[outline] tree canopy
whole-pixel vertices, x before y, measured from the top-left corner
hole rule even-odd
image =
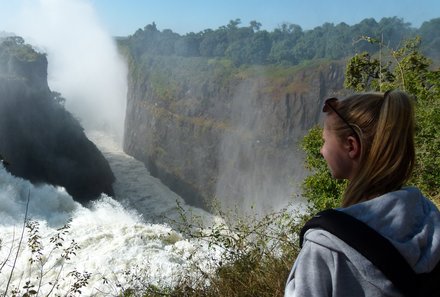
[[[436,58],[440,57],[440,17],[423,23],[419,29],[413,28],[411,24],[398,17],[382,18],[379,22],[372,18],[365,19],[359,23],[352,26],[342,23],[336,25],[332,23],[327,23],[310,30],[304,30],[298,25],[285,23],[271,32],[261,30],[262,24],[256,21],[251,21],[248,26],[241,26],[241,19],[231,20],[228,24],[217,29],[207,29],[201,32],[182,35],[175,33],[168,29],[160,31],[154,22],[137,31],[122,42],[127,44],[135,56],[139,56],[145,53],[156,55],[174,55],[188,57],[194,57],[198,56],[228,58],[238,66],[244,64],[267,64],[296,65],[307,60],[323,58],[330,59],[341,59],[365,51],[372,55],[378,49],[364,39],[365,35],[377,40],[386,40],[389,48],[397,48],[401,40],[418,36],[422,38],[421,51]]]

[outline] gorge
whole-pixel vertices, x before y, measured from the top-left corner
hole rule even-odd
[[[299,141],[308,129],[319,122],[321,112],[322,100],[327,96],[337,96],[343,88],[344,62],[324,61],[306,66],[286,67],[258,66],[237,68],[226,61],[211,59],[145,55],[138,58],[125,47],[125,54],[129,63],[127,106],[125,125],[124,151],[144,162],[152,175],[157,177],[191,204],[209,209],[211,201],[217,200],[227,208],[252,209],[265,212],[284,207],[299,190],[300,181],[305,172]]]
[[[67,295],[75,275],[89,276],[87,288],[81,288],[83,295],[120,295],[137,289],[172,288],[181,277],[207,280],[200,275],[219,275],[229,257],[228,245],[216,246],[197,235],[216,236],[216,229],[240,239],[240,230],[233,229],[242,222],[250,222],[247,212],[263,214],[301,201],[301,179],[307,172],[299,142],[309,128],[320,122],[322,102],[327,96],[345,96],[343,86],[346,56],[334,59],[327,56],[301,61],[289,55],[279,55],[291,61],[238,64],[228,56],[215,54],[224,44],[208,31],[203,32],[206,39],[220,41],[209,56],[193,55],[182,46],[195,35],[179,36],[165,29],[162,39],[154,39],[157,29],[145,41],[157,46],[154,53],[146,51],[142,44],[132,44],[130,36],[116,38],[124,63],[118,53],[114,40],[102,30],[79,1],[66,1],[62,10],[60,1],[46,2],[39,13],[31,10],[28,35],[33,37],[32,46],[26,46],[21,38],[12,38],[14,51],[7,47],[0,54],[0,95],[0,152],[7,162],[9,173],[0,163],[0,260],[7,264],[0,274],[0,291],[4,290],[10,274],[15,287],[23,286],[25,278],[37,286],[42,284],[41,292],[52,292],[54,282],[61,280],[53,294]],[[44,248],[41,266],[29,262],[32,247],[24,244],[15,268],[9,250],[20,250],[16,233],[27,217],[39,227]],[[257,30],[246,41],[228,40],[228,46],[242,55],[266,33]],[[325,38],[322,47],[297,40],[298,52],[309,56],[312,52],[334,53]],[[231,225],[222,212],[217,217],[216,202],[224,208],[240,210]],[[63,247],[52,254],[52,237],[67,230]],[[76,244],[80,247],[72,259],[64,261],[63,252]],[[280,31],[274,31],[273,48],[293,45],[278,40]],[[282,237],[295,241],[295,233],[286,224]],[[181,227],[198,227],[194,215],[202,225],[192,236]],[[296,215],[296,204],[282,213],[291,219]],[[252,235],[241,246],[248,248],[253,242],[260,244]],[[231,28],[231,34],[249,32],[248,28]],[[50,22],[49,11],[55,16],[61,31]],[[261,231],[271,239],[273,229]],[[125,133],[118,133],[122,127],[125,117]],[[119,137],[125,136],[123,151]],[[31,238],[32,233],[28,231],[23,240]],[[223,28],[218,28],[219,37],[224,35]],[[344,46],[353,47],[344,38]],[[332,42],[333,50],[340,45]],[[248,58],[253,61],[258,52]],[[15,175],[31,180],[33,184]],[[253,229],[250,223],[245,230]],[[174,34],[175,42],[169,39]]]

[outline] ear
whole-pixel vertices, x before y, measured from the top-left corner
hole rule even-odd
[[[360,143],[357,138],[352,136],[348,136],[346,140],[346,147],[348,155],[351,159],[357,159],[360,157],[361,151],[361,147]]]

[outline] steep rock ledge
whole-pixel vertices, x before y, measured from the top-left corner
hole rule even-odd
[[[99,197],[102,192],[113,196],[112,184],[115,180],[108,163],[94,144],[88,140],[80,124],[62,105],[63,98],[58,93],[54,93],[49,89],[47,81],[47,60],[45,55],[36,52],[19,37],[12,37],[0,40],[0,153],[4,159],[8,163],[7,168],[12,174],[29,180],[34,183],[47,183],[64,187],[78,201],[84,203]]]

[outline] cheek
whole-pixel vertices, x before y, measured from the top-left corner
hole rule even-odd
[[[334,178],[339,178],[340,172],[341,167],[343,167],[343,161],[339,152],[335,147],[328,143],[325,143],[322,147],[320,151],[327,164],[328,167],[332,174]]]
[[[324,158],[326,161],[329,155],[329,151],[328,144],[324,143],[320,150],[320,153]]]

